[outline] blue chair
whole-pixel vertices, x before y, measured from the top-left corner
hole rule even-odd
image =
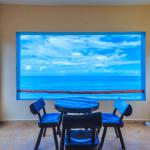
[[[125,146],[122,135],[121,130],[120,128],[124,126],[123,117],[126,116],[130,116],[132,113],[132,109],[131,105],[122,100],[116,100],[116,102],[114,104],[114,109],[113,113],[102,113],[102,120],[104,129],[103,132],[101,142],[101,147],[102,149],[105,137],[107,130],[108,127],[112,127],[116,130],[115,131],[117,138],[119,138],[121,143],[122,149],[125,149]],[[117,115],[118,114],[120,115]]]
[[[40,129],[39,135],[38,136],[37,141],[35,145],[34,150],[38,150],[38,146],[39,147],[42,136],[43,134],[43,137],[46,133],[46,129],[48,128],[52,128],[53,129],[53,133],[55,144],[56,150],[58,150],[59,149],[58,144],[57,134],[56,131],[56,127],[58,127],[60,119],[60,114],[58,113],[52,113],[50,114],[46,113],[45,107],[45,103],[43,99],[42,98],[38,100],[30,105],[30,109],[33,114],[35,115],[37,114],[39,118],[38,125]],[[43,113],[40,112],[43,110]]]
[[[99,144],[99,141],[98,134],[97,130],[101,130],[100,129],[102,125],[102,119],[100,111],[99,113],[88,114],[78,115],[65,115],[63,116],[62,127],[62,134],[60,144],[60,150],[64,150],[64,146],[66,150],[100,150],[101,148]]]

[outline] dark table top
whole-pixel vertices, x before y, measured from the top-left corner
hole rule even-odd
[[[90,98],[80,97],[68,97],[70,98],[65,98],[56,100],[55,107],[58,111],[65,113],[89,113],[98,109],[99,108],[99,104],[98,101]]]

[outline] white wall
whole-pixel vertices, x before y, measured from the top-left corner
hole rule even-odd
[[[130,119],[137,119],[150,120],[150,68],[150,6],[109,6],[91,7],[87,6],[83,7],[75,6],[56,6],[51,7],[41,6],[25,6],[1,5],[0,8],[0,67],[1,71],[0,92],[0,120],[27,120],[35,118],[31,114],[29,110],[29,105],[32,101],[16,101],[16,43],[15,39],[17,31],[146,31],[147,35],[147,43],[146,47],[147,51],[146,58],[146,70],[147,80],[146,78],[147,86],[147,100],[139,102],[129,102],[133,105],[134,113]],[[108,111],[112,109],[113,102],[102,101],[100,109],[102,111]],[[49,100],[47,109],[54,111],[53,101],[52,103]]]

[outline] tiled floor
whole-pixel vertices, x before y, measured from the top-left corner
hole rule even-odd
[[[35,123],[31,122],[11,122],[7,123],[1,123],[0,128],[0,150],[33,150],[34,148],[34,144],[35,144],[38,133],[38,127]],[[150,127],[146,127],[142,124],[132,123],[126,123],[124,128],[122,130],[123,135],[127,150],[150,150]],[[113,129],[109,129],[107,134],[103,149],[104,150],[121,150],[120,140],[116,138],[115,133]],[[50,128],[47,132],[47,136],[42,139],[41,144],[39,148],[39,150],[55,150],[53,138]]]

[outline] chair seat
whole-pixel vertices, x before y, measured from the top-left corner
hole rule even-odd
[[[39,121],[38,123],[40,128],[41,127],[48,127],[57,126],[59,122],[60,118],[60,114],[58,113],[50,113],[52,114],[47,114],[42,117],[42,121]]]
[[[81,150],[79,149],[84,150],[96,150],[99,143],[99,139],[97,135],[95,136],[95,140],[94,144],[91,137],[92,132],[88,130],[71,130],[70,133],[70,143],[68,140],[68,135],[66,132],[65,144],[66,150]]]
[[[111,113],[102,113],[102,121],[104,126],[121,126],[121,128],[124,124],[124,122],[119,120],[121,119],[117,116],[115,115],[114,115]]]

